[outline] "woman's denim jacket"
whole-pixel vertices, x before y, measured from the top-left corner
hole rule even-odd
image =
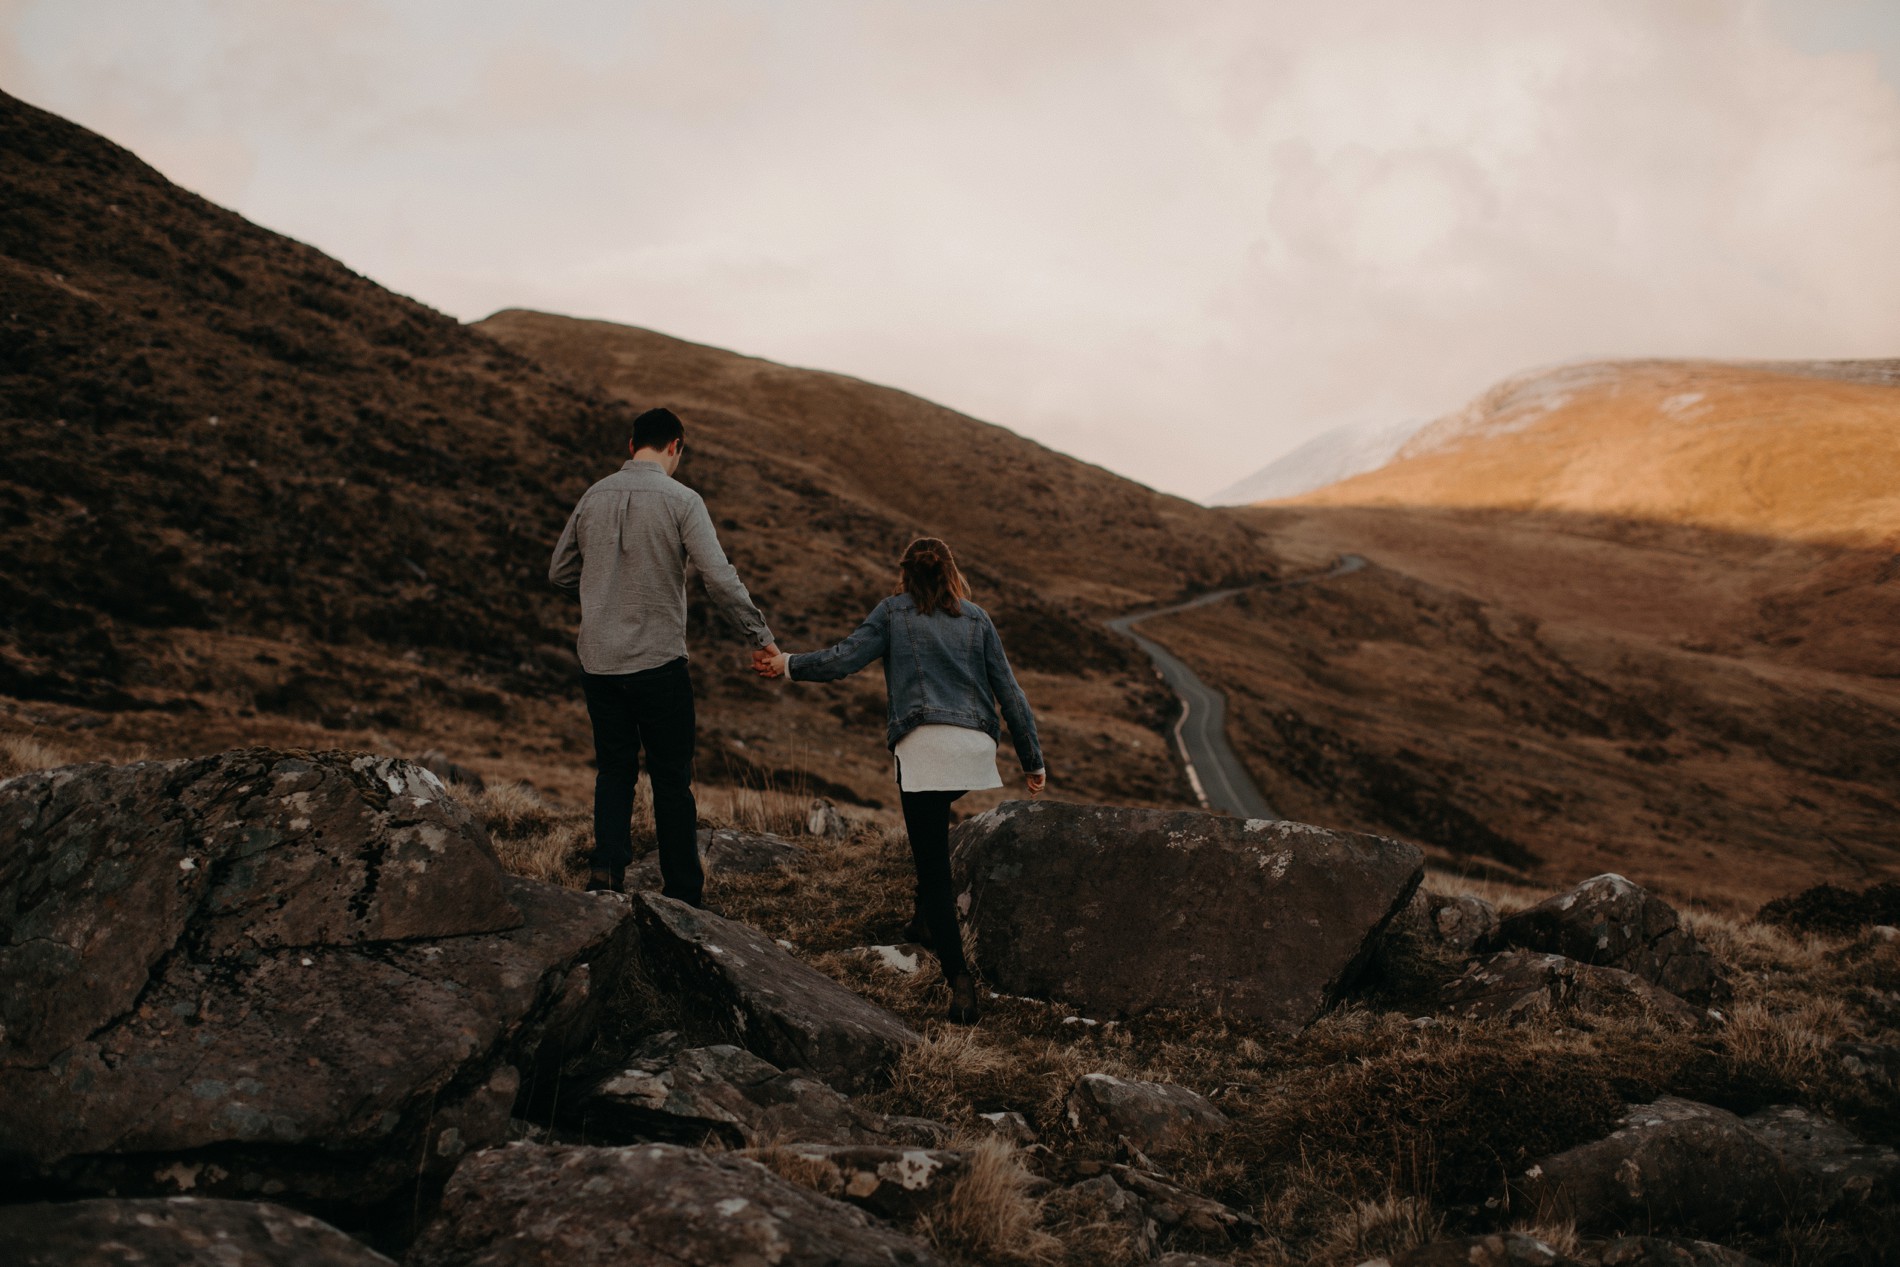
[[[840,680],[882,657],[889,701],[887,741],[891,748],[917,727],[928,724],[947,724],[980,730],[999,740],[998,708],[1009,727],[1019,761],[1027,773],[1045,768],[1032,711],[1008,663],[999,635],[987,613],[973,602],[962,601],[960,617],[943,611],[922,615],[909,595],[903,593],[884,600],[849,637],[825,650],[791,656],[788,675],[799,682]]]

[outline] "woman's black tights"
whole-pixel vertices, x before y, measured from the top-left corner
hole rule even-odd
[[[917,911],[922,915],[946,980],[968,974],[955,909],[949,855],[949,820],[951,804],[964,794],[960,791],[901,792],[901,801],[917,875]]]

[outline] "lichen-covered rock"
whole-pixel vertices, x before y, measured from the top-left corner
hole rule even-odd
[[[1286,822],[1234,819],[1211,814],[1036,802],[1008,802],[957,827],[953,840],[955,875],[982,973],[1001,991],[1070,1003],[1099,1016],[1135,1015],[1158,1007],[1218,1011],[1296,1032],[1317,1017],[1367,958],[1379,934],[1407,901],[1422,875],[1422,855],[1411,844]]]
[[[833,1199],[845,1201],[887,1218],[910,1219],[944,1201],[969,1168],[965,1154],[956,1151],[872,1145],[838,1145],[794,1143],[776,1146],[767,1162],[780,1174]]]
[[[1576,1013],[1639,1013],[1689,1029],[1706,1022],[1706,1014],[1633,973],[1583,964],[1562,955],[1507,949],[1470,964],[1461,975],[1439,989],[1431,1001],[1433,1010],[1467,1020],[1497,1019],[1517,1023]]]
[[[731,828],[701,828],[697,836],[697,847],[703,870],[708,877],[720,874],[758,874],[780,870],[796,864],[807,855],[806,848],[773,833],[753,833]],[[628,890],[659,890],[663,885],[657,852],[638,860],[626,873]]]
[[[1699,1004],[1721,1003],[1731,992],[1724,972],[1708,951],[1681,924],[1680,917],[1671,905],[1620,875],[1604,874],[1586,880],[1569,890],[1501,920],[1494,940],[1495,944],[1563,955],[1578,962],[1626,970],[1684,999]]]
[[[469,1156],[450,1179],[438,1214],[407,1254],[407,1267],[728,1267],[735,1264],[771,1264],[775,1267],[936,1267],[943,1262],[928,1246],[876,1223],[863,1211],[787,1182],[751,1159],[662,1144],[615,1148],[514,1145]]]
[[[1495,936],[1499,925],[1499,916],[1494,904],[1471,894],[1446,895],[1420,888],[1387,930],[1387,938],[1410,940],[1417,952],[1450,959],[1467,958],[1482,944]]]
[[[0,1206],[0,1261],[11,1267],[328,1267],[395,1267],[387,1258],[318,1219],[272,1203],[179,1197],[166,1199],[105,1198],[54,1204]]]
[[[688,1048],[676,1033],[651,1036],[614,1072],[589,1087],[571,1089],[564,1097],[566,1118],[592,1143],[622,1144],[653,1140],[701,1145],[715,1140],[729,1147],[746,1147],[763,1141],[784,1140],[826,1144],[888,1141],[893,1129],[886,1118],[857,1106],[836,1090],[807,1076],[787,1072],[740,1048],[727,1044]]]
[[[1852,1205],[1890,1203],[1900,1185],[1900,1155],[1893,1147],[1864,1143],[1842,1125],[1798,1106],[1773,1106],[1748,1115],[1743,1124],[1778,1154],[1798,1183],[1792,1196],[1801,1214],[1822,1219]]]
[[[1667,1096],[1649,1104],[1629,1107],[1617,1131],[1539,1162],[1524,1176],[1521,1186],[1541,1213],[1574,1220],[1579,1229],[1595,1232],[1660,1231],[1719,1235],[1736,1227],[1781,1218],[1795,1189],[1795,1179],[1780,1155],[1736,1116],[1715,1107]]]
[[[756,930],[655,893],[635,898],[646,971],[659,988],[688,1006],[691,1038],[732,1042],[786,1069],[804,1069],[836,1087],[852,1089],[876,1083],[905,1049],[922,1040],[895,1016],[795,958]]]
[[[5,1056],[0,1066],[0,1166],[13,1177],[84,1193],[288,1196],[343,1205],[374,1203],[422,1174],[446,1173],[463,1151],[503,1138],[524,1072],[547,1069],[591,1037],[601,998],[631,946],[626,905],[503,875],[478,827],[425,770],[387,758],[249,750],[193,761],[67,768],[0,784],[0,940],[7,963]]]
[[[1226,1128],[1229,1120],[1205,1098],[1187,1088],[1172,1084],[1125,1079],[1102,1073],[1083,1074],[1072,1087],[1066,1104],[1071,1125],[1081,1133],[1109,1139],[1124,1138],[1143,1152],[1180,1149]]]

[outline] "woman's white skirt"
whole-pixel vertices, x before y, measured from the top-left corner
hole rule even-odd
[[[900,788],[906,792],[983,790],[1004,787],[996,765],[997,745],[984,731],[942,723],[919,726],[899,741],[894,751]]]

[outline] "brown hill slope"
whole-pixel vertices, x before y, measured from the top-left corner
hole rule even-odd
[[[1639,362],[1568,367],[1513,379],[1421,434],[1389,465],[1304,496],[1242,512],[1293,559],[1313,566],[1342,552],[1363,553],[1378,566],[1324,585],[1185,615],[1154,631],[1236,696],[1234,735],[1278,805],[1306,818],[1388,827],[1473,858],[1520,863],[1549,881],[1615,868],[1674,891],[1750,902],[1821,879],[1860,884],[1900,868],[1900,569],[1894,547],[1900,524],[1900,362],[1760,366]]]
[[[572,601],[544,584],[549,545],[579,491],[618,464],[630,411],[620,403],[178,188],[112,143],[9,97],[0,97],[0,429],[10,457],[0,477],[0,704],[16,726],[96,725],[97,747],[204,748],[254,739],[404,750],[442,742],[481,765],[581,794],[587,779],[585,727],[572,684]],[[1261,569],[1249,529],[896,392],[773,366],[772,432],[743,425],[759,408],[727,368],[743,359],[680,344],[669,390],[688,394],[697,439],[683,477],[700,488],[786,642],[836,637],[886,588],[895,551],[919,527],[962,534],[975,577],[1037,685],[1071,791],[1172,800],[1183,794],[1159,736],[1165,705],[1137,658],[1100,632],[1095,610]],[[766,687],[743,673],[741,648],[698,614],[708,774],[768,784],[799,774],[848,798],[878,800],[889,782],[870,709],[875,687],[802,695]],[[933,486],[911,470],[909,491],[875,499],[874,438],[881,428],[957,439],[937,448],[953,481]],[[819,432],[838,417],[864,434],[857,483],[809,459],[789,435]],[[977,446],[999,477],[965,481],[953,458]],[[1022,561],[1040,550],[1069,551],[1044,569]],[[1033,472],[1034,488],[1008,482],[1017,469]]]

